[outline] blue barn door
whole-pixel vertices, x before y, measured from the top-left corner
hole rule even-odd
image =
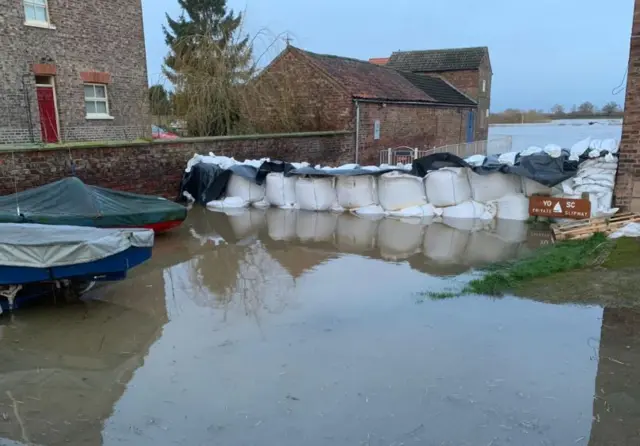
[[[474,130],[475,112],[474,110],[470,110],[468,115],[467,132],[467,142],[473,142],[474,140]]]

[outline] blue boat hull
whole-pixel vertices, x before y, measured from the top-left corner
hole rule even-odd
[[[64,266],[48,268],[15,267],[11,266],[0,266],[0,285],[21,285],[40,282],[46,282],[65,279],[83,281],[109,281],[125,279],[128,270],[150,259],[152,251],[152,247],[131,247],[126,250],[103,259],[86,263]]]

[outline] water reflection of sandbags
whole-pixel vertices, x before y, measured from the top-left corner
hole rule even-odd
[[[296,228],[298,212],[294,210],[287,210],[275,208],[271,208],[267,210],[267,218],[268,232],[269,236],[272,240],[279,241],[293,240],[296,236]]]
[[[495,233],[486,231],[479,231],[471,234],[464,255],[464,262],[472,266],[481,266],[501,262],[515,258],[517,255],[519,244],[510,242],[504,240]]]
[[[251,209],[246,209],[241,213],[227,216],[235,236],[239,239],[241,239],[254,234],[257,232],[267,224],[266,215],[265,211],[260,209],[250,208]]]
[[[516,243],[521,243],[526,241],[528,237],[528,226],[526,222],[513,220],[509,220],[497,219],[495,222],[495,233],[502,239],[507,242]]]
[[[379,248],[381,256],[386,259],[393,260],[405,259],[420,251],[422,241],[424,226],[418,219],[413,224],[408,222],[388,218],[380,221],[377,234]]]
[[[454,229],[465,232],[479,231],[484,229],[492,224],[492,221],[482,220],[478,219],[464,218],[457,218],[443,217],[442,222],[446,225]]]
[[[353,250],[360,251],[375,248],[378,225],[378,221],[370,219],[365,219],[346,213],[338,217],[336,236],[338,248],[345,251]]]
[[[469,231],[460,230],[445,224],[435,223],[426,228],[423,245],[423,253],[429,258],[439,263],[450,264],[462,264],[465,251],[470,235]]]
[[[338,215],[334,213],[306,211],[298,211],[296,226],[296,234],[300,241],[327,241],[332,240],[337,226],[337,221]]]

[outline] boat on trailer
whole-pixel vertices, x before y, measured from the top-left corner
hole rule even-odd
[[[151,257],[154,240],[154,231],[147,229],[110,229],[61,225],[57,226],[34,224],[0,224],[0,293],[5,299],[0,300],[0,305],[2,310],[15,308],[25,301],[46,293],[60,294],[67,299],[76,299],[97,281],[116,281],[126,278],[128,270],[146,261]]]
[[[84,184],[78,177],[69,177],[43,186],[0,197],[0,223],[32,223],[54,225],[88,226],[102,228],[141,228],[152,229],[157,233],[164,232],[177,227],[186,219],[187,210],[184,206],[161,197],[142,195]]]

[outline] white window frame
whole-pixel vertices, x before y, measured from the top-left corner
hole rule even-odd
[[[486,90],[487,83],[485,79],[483,79],[482,82],[482,91],[483,93],[487,91]]]
[[[109,108],[108,84],[91,83],[83,83],[83,90],[85,109],[86,119],[91,120],[110,120],[115,119],[110,115]],[[106,113],[86,113],[86,102],[104,102],[106,106]],[[102,87],[104,88],[105,96],[104,98],[96,97],[96,96],[87,98],[86,93],[84,90],[84,86]]]
[[[45,19],[44,21],[38,20],[31,20],[27,18],[26,9],[27,7],[40,8],[44,6],[36,4],[35,0],[22,0],[23,6],[23,11],[25,16],[25,20],[24,24],[28,26],[50,29],[55,29],[55,26],[51,25],[50,18],[48,0],[44,0]]]
[[[490,113],[489,109],[486,109],[486,118],[489,118],[490,114]]]

